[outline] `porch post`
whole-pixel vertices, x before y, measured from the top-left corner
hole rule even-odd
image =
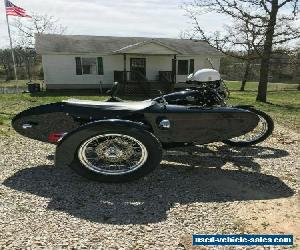
[[[123,54],[124,64],[124,65],[123,80],[125,84],[127,81],[127,74],[126,59],[126,54]]]
[[[173,77],[173,84],[177,83],[176,82],[177,69],[176,65],[177,67],[177,57],[175,53],[173,60],[172,59],[173,63],[172,65]]]

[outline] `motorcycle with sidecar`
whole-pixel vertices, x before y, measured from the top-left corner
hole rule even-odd
[[[116,97],[118,85],[114,86],[111,92],[111,98],[105,102],[72,99],[31,108],[22,112],[15,116],[12,122],[13,128],[23,136],[44,142],[56,144],[55,165],[60,166],[69,166],[80,175],[93,180],[104,182],[122,182],[137,179],[146,175],[155,169],[159,164],[162,158],[162,152],[164,148],[189,145],[193,143],[202,144],[221,141],[232,146],[250,146],[263,141],[272,134],[274,126],[271,116],[251,106],[230,106],[226,104],[228,91],[218,72],[211,69],[203,69],[189,76],[187,83],[191,86],[187,89],[160,96],[151,100],[139,101],[124,101]]]

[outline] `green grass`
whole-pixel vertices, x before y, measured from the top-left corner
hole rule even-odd
[[[300,91],[296,91],[297,85],[292,83],[293,89],[288,91],[284,90],[289,84],[275,84],[269,86],[276,86],[275,91],[269,88],[268,97],[268,103],[260,103],[255,101],[256,93],[257,83],[248,83],[246,86],[246,91],[244,92],[237,91],[240,86],[240,82],[228,82],[228,85],[231,91],[229,102],[231,104],[246,104],[253,105],[262,110],[270,114],[277,123],[294,130],[300,133]],[[0,134],[8,135],[14,133],[10,126],[11,119],[19,112],[30,107],[36,106],[47,103],[56,102],[70,98],[97,100],[104,100],[108,98],[107,96],[98,96],[95,92],[79,91],[62,91],[58,92],[41,92],[33,96],[27,93],[25,94],[0,94]]]
[[[255,101],[256,96],[256,92],[231,92],[231,97],[230,95],[229,103],[234,104],[247,104],[252,105],[263,111],[267,112],[277,123],[294,130],[297,132],[300,132],[300,91],[280,91],[276,92],[272,92],[268,93],[268,103],[261,103]]]
[[[16,87],[18,84],[18,86],[24,88],[22,87],[27,87],[27,85],[26,84],[30,81],[28,80],[18,80],[18,82],[14,81],[16,80],[6,81],[0,80],[0,88],[5,87]],[[43,81],[41,80],[32,80],[32,82],[36,83],[40,83]]]
[[[287,90],[297,90],[298,84],[292,83],[268,83],[268,90],[269,92]],[[226,81],[227,86],[228,86],[231,91],[238,91],[240,90],[241,82],[237,81]],[[256,93],[258,86],[258,82],[247,82],[245,88],[246,91],[255,91]]]
[[[279,83],[268,83],[268,93],[267,97],[268,103],[263,103],[255,101],[257,93],[258,82],[248,82],[246,85],[245,91],[243,92],[238,91],[240,87],[240,82],[230,81],[225,82],[229,88],[231,92],[229,102],[231,104],[247,104],[252,105],[266,112],[271,115],[275,122],[291,129],[297,132],[300,132],[300,91],[297,91],[298,84],[294,84],[290,83],[289,84]]]

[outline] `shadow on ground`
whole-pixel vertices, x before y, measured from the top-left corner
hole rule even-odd
[[[68,168],[56,168],[52,165],[37,166],[24,169],[4,181],[4,185],[13,189],[51,199],[46,209],[66,212],[76,217],[94,222],[113,224],[142,224],[158,222],[166,219],[168,211],[175,203],[186,204],[197,202],[218,202],[274,199],[292,196],[294,192],[278,178],[270,175],[259,173],[260,166],[253,160],[258,157],[267,158],[282,157],[288,155],[287,151],[263,147],[256,147],[244,149],[231,149],[226,146],[221,146],[217,152],[204,146],[176,151],[187,156],[172,156],[176,149],[165,156],[165,160],[157,170],[146,178],[133,182],[121,184],[107,184],[88,181],[75,174]],[[236,170],[221,169],[228,160],[237,166]],[[241,170],[245,167],[251,171]],[[190,158],[189,153],[195,156]]]
[[[220,144],[217,146],[212,147],[209,145],[202,145],[190,147],[185,147],[172,150],[172,149],[168,151],[164,158],[165,160],[174,162],[182,162],[183,165],[188,166],[194,166],[198,165],[202,167],[209,167],[220,168],[228,162],[232,163],[234,166],[240,170],[248,170],[258,172],[260,171],[261,167],[256,161],[256,159],[272,159],[284,157],[289,155],[288,151],[267,147],[256,146],[248,147],[231,147],[225,144]]]

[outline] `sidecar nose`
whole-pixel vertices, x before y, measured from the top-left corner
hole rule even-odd
[[[26,137],[44,142],[57,143],[59,139],[61,139],[62,135],[66,133],[71,131],[76,128],[79,127],[79,123],[75,121],[72,117],[65,113],[63,108],[62,103],[54,103],[31,108],[20,113],[13,118],[12,123],[12,127],[20,134]]]

